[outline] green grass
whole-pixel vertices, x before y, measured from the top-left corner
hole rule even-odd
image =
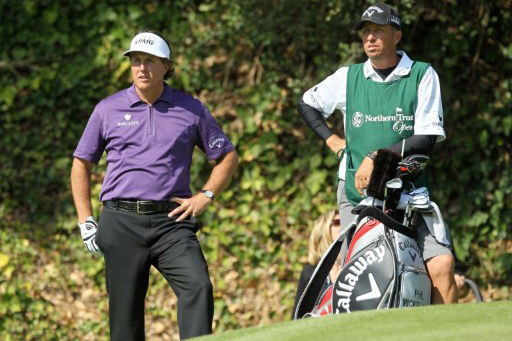
[[[298,321],[293,321],[278,323],[271,325],[226,332],[199,338],[197,340],[211,341],[218,340],[269,340],[273,341],[290,340],[298,341],[303,340],[313,341],[320,340],[423,340],[427,341],[446,340],[452,341],[457,340],[512,340],[512,302],[501,302],[461,304],[445,306],[433,306],[374,311],[368,311],[318,318],[311,318]]]

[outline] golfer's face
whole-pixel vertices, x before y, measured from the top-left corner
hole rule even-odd
[[[165,73],[166,73],[169,67],[161,58],[142,52],[133,52],[130,57],[132,78],[135,85],[139,90],[150,90],[161,85],[163,81]]]
[[[379,25],[367,21],[359,32],[365,52],[369,58],[378,58],[382,56],[387,56],[395,53],[395,47],[401,39],[401,31],[396,30],[390,25]]]

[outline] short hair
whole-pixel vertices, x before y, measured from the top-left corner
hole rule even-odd
[[[151,33],[156,35],[162,39],[163,39],[169,48],[170,53],[169,60],[165,58],[160,58],[164,63],[168,63],[169,64],[169,68],[165,75],[163,79],[166,80],[169,78],[173,78],[172,77],[174,73],[174,66],[173,55],[170,43],[169,42],[161,32],[153,30],[147,30],[145,29],[140,31],[136,34],[145,33]]]
[[[331,209],[318,217],[313,224],[313,229],[310,235],[309,242],[308,263],[314,266],[316,266],[323,255],[333,241],[330,228],[332,224],[334,218],[338,212],[336,209]]]

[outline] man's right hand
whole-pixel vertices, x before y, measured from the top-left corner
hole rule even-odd
[[[326,141],[326,143],[331,150],[335,153],[337,154],[338,152],[346,147],[346,140],[342,138],[335,134],[332,134]]]
[[[88,251],[95,254],[102,254],[102,253],[96,242],[96,234],[98,230],[98,225],[93,217],[89,216],[84,223],[79,223],[77,224],[80,229],[83,242]]]

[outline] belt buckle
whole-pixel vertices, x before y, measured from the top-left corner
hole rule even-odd
[[[136,209],[137,207],[137,214],[142,215],[146,215],[151,214],[156,212],[158,211],[153,211],[149,209],[148,205],[149,205],[153,202],[150,200],[137,200],[136,205],[137,203]],[[146,205],[146,207],[143,206]]]

